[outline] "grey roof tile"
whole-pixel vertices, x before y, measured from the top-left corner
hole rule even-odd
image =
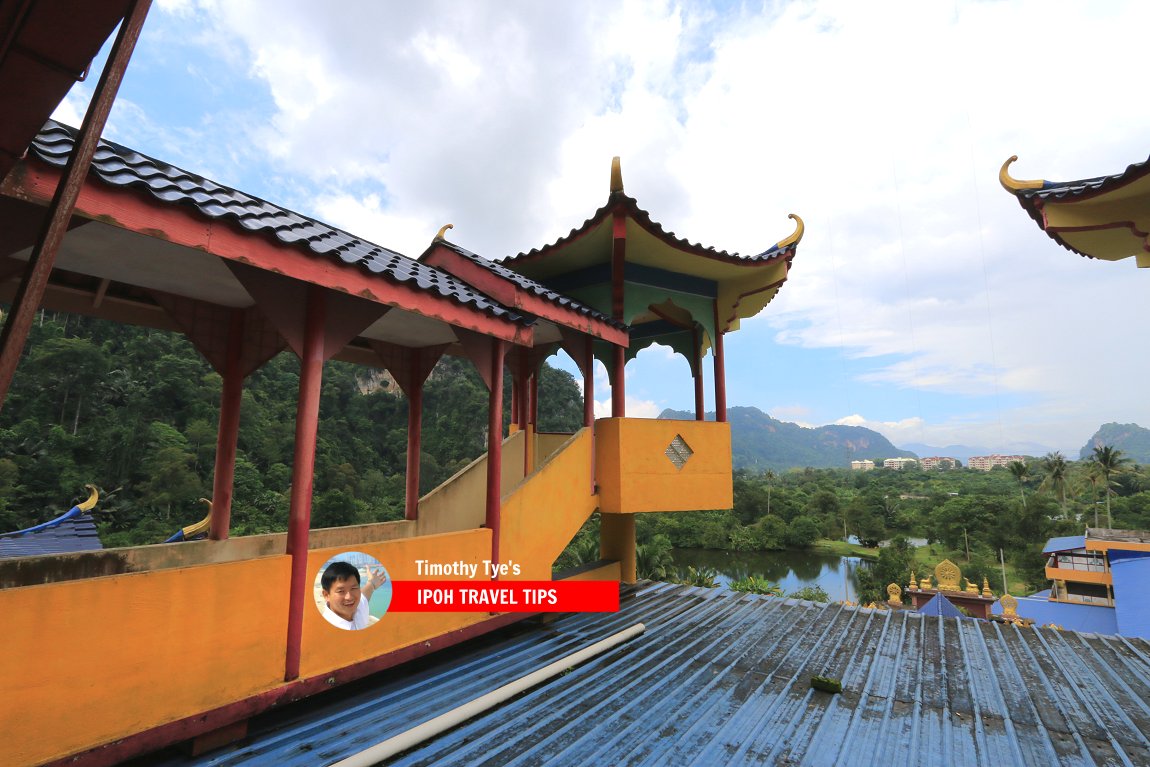
[[[286,244],[306,247],[318,255],[337,256],[343,263],[354,265],[394,282],[415,284],[419,288],[493,316],[527,324],[531,321],[473,289],[465,283],[439,270],[320,222],[204,178],[112,142],[101,141],[93,161],[93,172],[104,182],[114,186],[141,189],[163,202],[188,205],[210,218],[227,220],[250,231],[265,233]],[[30,145],[30,155],[57,168],[65,165],[75,139],[76,129],[50,120]]]

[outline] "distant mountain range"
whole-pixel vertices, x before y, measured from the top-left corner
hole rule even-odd
[[[1113,422],[1103,424],[1084,447],[1080,449],[1079,458],[1088,458],[1093,452],[1094,447],[1107,445],[1119,449],[1124,456],[1140,464],[1150,463],[1150,430],[1135,424],[1121,424]]]
[[[879,433],[864,427],[835,425],[810,428],[775,419],[754,407],[730,407],[728,411],[728,420],[731,425],[733,461],[735,468],[767,469],[783,470],[793,468],[848,468],[852,460],[870,459],[880,463],[884,459],[894,457],[914,457],[913,453],[897,448]],[[661,419],[694,420],[694,413],[667,409],[660,414]],[[706,420],[714,420],[714,413],[707,413]]]
[[[831,425],[813,428],[778,420],[754,407],[730,407],[727,420],[731,423],[733,460],[735,468],[786,470],[792,468],[847,468],[852,460],[870,459],[879,464],[886,458],[943,456],[957,458],[965,465],[971,456],[999,453],[1041,457],[1054,449],[1037,443],[1017,442],[995,449],[957,445],[939,447],[918,443],[907,443],[900,449],[877,431],[857,426]],[[1141,464],[1150,463],[1150,430],[1134,424],[1107,423],[1103,425],[1080,451],[1080,458],[1088,458],[1095,445],[1109,445],[1121,450],[1125,456]],[[659,414],[661,419],[694,420],[694,413],[668,409]],[[714,420],[714,413],[706,413],[707,420]]]

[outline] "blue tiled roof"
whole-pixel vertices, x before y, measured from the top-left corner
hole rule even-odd
[[[1065,536],[1052,538],[1048,540],[1043,549],[1044,554],[1060,551],[1067,551],[1085,548],[1085,536]]]
[[[447,273],[318,221],[222,185],[112,142],[101,141],[93,159],[92,171],[101,180],[113,186],[140,189],[162,202],[191,206],[208,218],[227,220],[246,230],[266,234],[285,244],[309,249],[312,253],[352,265],[396,283],[405,283],[491,315],[517,321],[525,319]],[[29,147],[29,154],[56,167],[65,166],[75,139],[76,129],[50,120]]]
[[[741,765],[746,764],[865,765],[962,765],[1150,764],[1150,642],[921,615],[913,611],[880,611],[662,584],[646,584],[614,614],[570,614],[547,624],[523,624],[468,643],[408,670],[396,669],[364,682],[353,694],[336,696],[295,713],[285,710],[236,749],[192,760],[196,765],[326,765],[398,734],[639,621],[647,626],[646,633],[388,761],[388,765]],[[833,694],[810,687],[813,675],[842,680],[843,693]],[[159,764],[188,764],[181,756]]]
[[[1066,630],[1111,635],[1119,634],[1116,612],[1114,608],[1101,605],[1080,604],[1049,601],[1049,599],[1032,597],[1019,597],[1017,611],[1019,616],[1033,620],[1037,626],[1057,625]],[[1001,615],[1002,609],[999,601],[992,606],[992,614]]]
[[[938,593],[920,607],[917,611],[923,614],[939,617],[961,618],[966,617],[953,603],[942,594]]]
[[[62,522],[54,526],[22,534],[8,534],[0,535],[0,558],[47,555],[103,549],[96,526],[89,515],[85,514],[60,521]]]

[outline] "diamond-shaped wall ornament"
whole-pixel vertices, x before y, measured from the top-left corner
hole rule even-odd
[[[681,436],[677,434],[667,447],[665,453],[669,460],[675,465],[677,469],[681,469],[693,454],[693,451]]]

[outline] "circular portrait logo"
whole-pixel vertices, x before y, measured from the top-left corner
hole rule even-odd
[[[347,630],[365,629],[375,623],[388,611],[392,596],[392,584],[388,572],[376,558],[361,552],[350,551],[341,553],[328,560],[318,573],[314,585],[314,595],[317,608],[325,620],[334,627]]]

